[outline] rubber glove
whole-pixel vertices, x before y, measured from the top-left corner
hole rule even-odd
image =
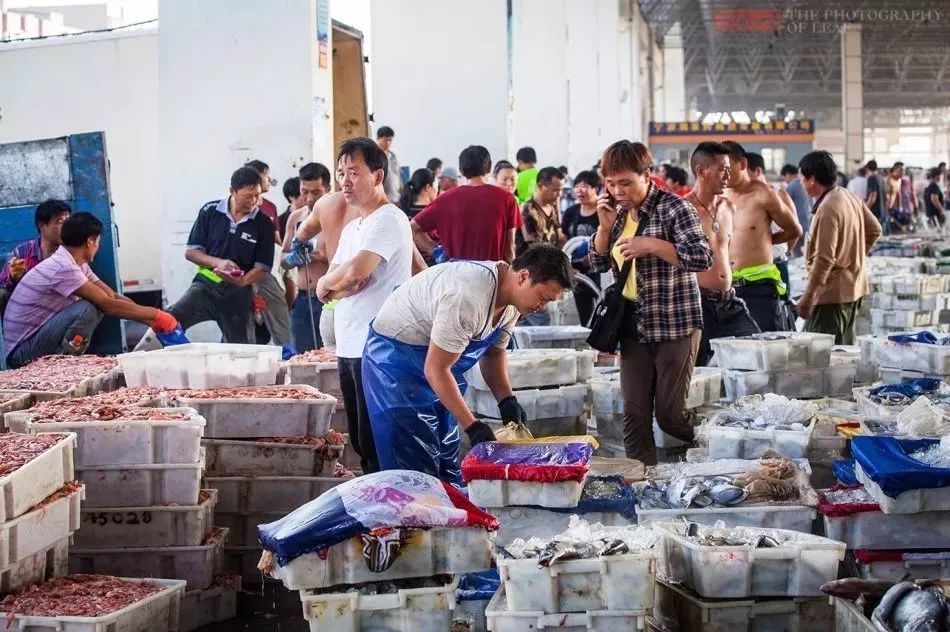
[[[476,420],[465,429],[467,435],[472,446],[485,442],[495,441],[496,439],[490,427],[482,421]]]
[[[291,246],[291,252],[285,258],[285,262],[290,266],[299,267],[307,265],[310,261],[311,257],[310,253],[314,250],[313,244],[309,241],[303,241],[293,238]]]
[[[505,398],[499,402],[499,410],[501,418],[503,422],[513,422],[517,424],[525,424],[527,421],[527,414],[514,395]]]
[[[171,333],[180,325],[174,316],[167,312],[159,310],[153,320],[150,326],[156,333]]]

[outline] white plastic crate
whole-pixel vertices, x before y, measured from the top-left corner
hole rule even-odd
[[[289,590],[319,589],[344,584],[353,584],[430,576],[440,574],[454,574],[480,571],[492,566],[488,533],[480,528],[465,527],[453,528],[438,527],[426,530],[410,529],[398,555],[387,570],[377,573],[370,571],[363,556],[363,541],[358,536],[327,548],[324,554],[310,553],[298,557],[281,567],[275,564],[269,575],[280,580]]]
[[[799,505],[762,505],[760,506],[714,507],[686,509],[645,509],[637,506],[638,523],[642,525],[652,523],[667,523],[683,519],[701,524],[714,525],[720,521],[728,528],[739,526],[791,530],[806,533],[812,532],[813,522],[817,515],[815,508]]]
[[[70,566],[72,572],[102,574],[120,576],[138,576],[185,580],[189,590],[208,588],[212,584],[216,575],[223,571],[224,561],[224,545],[227,535],[226,529],[223,536],[210,543],[193,546],[171,547],[105,548],[91,549],[71,548],[69,552]]]
[[[654,620],[661,622],[669,629],[679,632],[833,632],[833,610],[827,597],[778,599],[711,600],[703,598],[689,590],[657,581]]]
[[[126,420],[59,422],[31,422],[29,411],[11,413],[5,416],[4,421],[11,431],[35,434],[42,432],[71,432],[76,434],[77,442],[74,457],[76,467],[148,463],[193,463],[199,461],[200,441],[206,421],[193,409],[173,409],[155,408],[156,412],[184,410],[190,414],[189,419],[167,420]]]
[[[781,596],[794,597],[821,596],[820,585],[837,578],[839,562],[844,559],[846,547],[844,543],[808,534],[784,530],[746,528],[751,532],[780,538],[781,546],[773,548],[754,548],[750,546],[703,546],[684,537],[688,525],[680,523],[654,524],[654,528],[662,535],[659,573],[674,582],[683,584],[703,597],[714,598],[739,598],[755,596]],[[730,530],[700,525],[699,533],[725,534]]]
[[[623,439],[623,413],[616,414],[597,414],[596,419],[597,431],[598,437],[603,437],[613,441],[622,443]],[[667,449],[681,447],[687,445],[687,442],[677,439],[663,431],[659,426],[655,418],[653,419],[653,434],[656,447],[660,449]]]
[[[67,433],[62,439],[32,460],[6,476],[0,477],[0,522],[8,521],[25,513],[64,486],[68,482],[76,479],[73,460],[73,451],[76,444],[76,436],[72,433]]]
[[[903,369],[934,374],[950,374],[950,345],[918,343],[899,343],[888,340],[886,336],[859,336],[858,341],[861,348],[862,360],[866,361],[881,367]],[[942,341],[946,337],[938,335],[938,341]]]
[[[550,325],[548,326],[516,326],[513,331],[516,347],[523,349],[536,349],[551,348],[586,349],[590,348],[586,341],[591,329],[576,325],[558,326]]]
[[[858,417],[863,420],[872,419],[892,419],[896,418],[897,414],[906,408],[908,404],[898,404],[890,405],[873,401],[868,395],[871,387],[862,387],[853,389],[853,393],[858,409]]]
[[[488,629],[492,632],[525,632],[535,630],[558,630],[562,632],[632,632],[646,629],[647,610],[608,610],[550,614],[516,611],[511,608],[503,587],[501,587],[489,603],[485,613]]]
[[[505,559],[501,556],[496,556],[496,563],[507,597],[510,610],[549,614],[595,610],[640,610],[653,608],[657,553],[656,549],[643,552],[558,562],[548,567],[539,567],[537,559]]]
[[[898,582],[906,578],[910,580],[921,579],[937,579],[950,578],[950,559],[908,559],[906,560],[886,560],[867,562],[856,561],[859,576],[864,579]]]
[[[80,526],[80,503],[84,490],[80,488],[61,498],[37,508],[9,521],[0,524],[0,568],[8,568],[39,552],[51,548],[58,542],[69,538]]]
[[[487,508],[528,505],[555,508],[567,508],[576,507],[581,497],[584,481],[568,481],[549,483],[529,481],[501,480],[473,480],[468,482],[469,499],[476,505]]]
[[[69,537],[67,536],[44,550],[39,551],[6,568],[0,569],[0,594],[6,594],[20,591],[31,585],[37,584],[58,577],[66,575],[69,570],[68,563]]]
[[[32,616],[0,612],[0,616],[5,622],[6,630],[10,632],[32,632],[40,630],[54,630],[58,632],[100,632],[113,631],[158,632],[170,632],[179,630],[178,625],[180,599],[184,593],[185,583],[178,580],[147,579],[143,580],[133,576],[129,581],[143,581],[162,588],[162,590],[112,613],[96,617],[83,617],[61,616],[54,617]]]
[[[723,370],[715,367],[695,367],[693,372],[685,406],[689,409],[693,409],[708,405],[714,405],[720,403],[722,392]],[[623,414],[623,398],[620,387],[619,372],[606,375],[599,376],[588,380],[592,404],[592,409],[595,415]]]
[[[179,405],[194,408],[206,421],[204,436],[208,438],[244,438],[310,436],[323,436],[329,431],[330,418],[337,404],[337,399],[329,397],[304,400],[290,399],[238,398],[205,399],[181,397],[176,399]],[[318,394],[318,390],[310,386],[297,386]]]
[[[619,374],[613,373],[592,378],[588,381],[591,397],[593,414],[597,416],[604,415],[623,414],[623,399],[620,390]]]
[[[537,420],[579,416],[584,412],[589,389],[585,383],[557,387],[548,389],[532,389],[514,390],[513,393],[518,399],[519,404],[524,408],[528,420]],[[498,403],[490,390],[482,390],[470,387],[465,394],[465,398],[473,413],[487,417],[499,418]]]
[[[198,500],[203,462],[190,464],[127,464],[111,466],[96,466],[76,469],[76,478],[87,484],[85,508],[112,507],[144,507],[173,504],[195,506]]]
[[[942,548],[950,545],[950,513],[942,511],[926,512],[910,514],[886,514],[880,511],[870,511],[857,513],[845,516],[822,516],[825,537],[847,543],[849,549],[886,549],[884,550]]]
[[[215,511],[226,513],[279,513],[286,514],[311,501],[330,489],[350,479],[335,477],[331,478],[313,477],[205,477],[204,487],[218,489],[218,498]]]
[[[79,379],[70,387],[62,391],[46,391],[23,389],[10,389],[0,390],[0,399],[5,401],[14,398],[18,398],[25,395],[30,397],[32,401],[42,402],[65,398],[86,396],[114,390],[119,387],[121,379],[121,371],[118,367],[94,376]]]
[[[756,371],[781,371],[817,367],[826,367],[830,365],[831,350],[834,345],[834,336],[826,334],[797,332],[769,332],[753,334],[748,336],[718,338],[710,340],[718,366],[726,369]]]
[[[206,589],[186,591],[181,599],[177,632],[192,632],[207,625],[232,619],[237,616],[237,597],[240,590],[240,577],[234,586],[216,584]]]
[[[507,352],[507,366],[512,388],[519,389],[575,384],[593,377],[597,352],[591,350],[547,349],[515,349]],[[477,363],[465,376],[471,387],[484,391],[490,390],[481,373]]]
[[[29,393],[13,394],[0,396],[0,415],[5,415],[9,413],[25,409],[32,405],[33,401],[33,396]]]
[[[74,545],[81,548],[166,547],[200,545],[214,526],[215,505],[217,501],[217,489],[200,490],[205,497],[202,502],[194,506],[166,505],[147,507],[87,508],[82,509],[82,527],[73,537]]]
[[[878,324],[894,328],[904,328],[925,327],[939,322],[939,311],[935,310],[903,309],[879,310],[871,309],[871,320],[872,324]]]
[[[711,459],[733,458],[738,459],[760,459],[766,451],[774,450],[785,456],[795,459],[806,458],[815,422],[811,422],[802,430],[778,430],[768,427],[762,430],[706,424],[701,427],[708,440],[708,454]]]
[[[456,606],[456,592],[459,578],[455,578],[449,583],[440,587],[408,589],[400,589],[394,592],[362,595],[355,591],[349,592],[314,594],[301,593],[304,617],[308,621],[311,632],[360,632],[366,630],[384,630],[388,632],[445,632],[452,628],[453,612]]]
[[[704,406],[720,404],[722,393],[723,369],[716,367],[694,367],[692,375],[690,388],[687,399],[686,407],[692,409]]]
[[[128,386],[157,386],[171,388],[206,388],[216,386],[258,386],[271,385],[276,382],[277,366],[281,358],[281,348],[276,346],[215,343],[192,343],[146,352],[135,352],[119,355],[118,359]]]
[[[835,632],[878,632],[877,628],[855,603],[849,600],[837,597],[832,597],[831,602],[834,608],[834,628]]]
[[[725,370],[724,377],[726,399],[733,401],[749,395],[773,393],[790,398],[802,399],[824,397],[848,397],[852,391],[856,369],[855,365],[844,364],[819,368],[812,368],[787,371],[764,372]]]
[[[311,386],[328,395],[342,402],[342,396],[337,362],[293,363],[289,362],[285,364],[289,383],[297,385],[306,385]]]
[[[203,439],[202,444],[205,451],[205,474],[209,476],[280,476],[329,477],[333,475],[338,461],[344,451],[344,445],[328,446],[319,450],[310,445],[276,443],[245,440]]]
[[[567,530],[572,514],[565,512],[557,512],[534,507],[504,507],[492,509],[490,513],[499,519],[500,528],[493,536],[493,542],[499,546],[507,546],[518,537],[527,540],[533,537],[551,539]],[[605,526],[626,526],[637,523],[635,516],[632,521],[617,512],[588,512],[576,514],[591,524],[599,523]]]
[[[860,463],[855,461],[855,476],[869,494],[881,507],[881,511],[887,514],[917,514],[923,512],[931,512],[950,511],[950,487],[923,489],[910,489],[901,493],[895,498],[886,495],[877,484],[866,475]]]

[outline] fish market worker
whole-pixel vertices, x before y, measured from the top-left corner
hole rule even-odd
[[[362,359],[362,378],[380,469],[405,469],[425,472],[451,483],[461,484],[459,461],[459,427],[463,428],[473,445],[496,439],[489,427],[475,417],[462,398],[467,385],[463,375],[478,362],[482,376],[499,404],[500,418],[505,421],[525,422],[527,415],[513,394],[507,370],[506,349],[513,329],[521,315],[539,311],[573,285],[573,274],[568,256],[553,245],[540,245],[527,249],[510,264],[491,261],[455,261],[428,268],[395,290],[386,300],[372,324]]]

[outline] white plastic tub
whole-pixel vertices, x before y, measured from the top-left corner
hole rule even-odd
[[[598,437],[603,437],[611,441],[623,443],[623,413],[615,414],[598,414],[596,417],[596,424]],[[681,447],[687,445],[687,442],[677,439],[663,431],[659,426],[655,418],[653,419],[653,434],[656,447],[660,449],[665,449]]]
[[[536,420],[579,416],[584,412],[589,389],[585,383],[570,385],[547,389],[530,389],[514,390],[513,393],[518,399],[519,404],[524,408],[528,420]],[[472,411],[476,414],[492,418],[499,418],[498,404],[493,394],[488,390],[469,388],[466,393],[465,398]]]
[[[317,397],[305,400],[290,399],[238,398],[207,399],[181,397],[176,399],[179,405],[194,408],[206,421],[205,438],[244,438],[310,436],[323,436],[328,432],[331,418],[338,401],[331,397]],[[318,395],[320,391],[310,386],[297,386]]]
[[[74,572],[112,575],[124,577],[138,576],[185,580],[190,590],[207,588],[212,584],[216,575],[222,572],[224,563],[223,555],[224,545],[227,534],[226,530],[222,537],[213,542],[196,546],[170,547],[108,548],[89,549],[73,548],[69,551],[70,567]]]
[[[4,415],[25,409],[31,406],[33,402],[33,396],[29,393],[22,394],[0,395],[0,415]]]
[[[346,478],[296,477],[205,477],[204,487],[218,489],[216,511],[226,513],[279,513],[285,515],[316,498],[330,489],[350,479]]]
[[[332,477],[345,445],[329,446],[316,450],[312,445],[289,444],[243,440],[205,439],[201,442],[205,450],[205,474],[209,476],[279,476]]]
[[[646,630],[647,610],[609,610],[548,614],[537,612],[514,611],[510,606],[503,586],[498,591],[487,606],[485,614],[489,632],[522,632],[555,629],[561,632],[627,632]]]
[[[855,461],[855,476],[869,494],[881,507],[881,511],[887,514],[917,514],[923,512],[935,512],[950,511],[950,487],[926,489],[912,489],[902,492],[895,498],[886,495],[877,484],[866,475],[860,463]]]
[[[179,611],[178,632],[192,632],[207,625],[232,619],[237,616],[237,596],[240,591],[240,577],[236,584],[227,586],[216,584],[206,589],[186,591],[181,600]]]
[[[715,367],[695,367],[693,372],[685,406],[689,409],[694,409],[709,405],[717,405],[721,401],[723,378],[723,370]],[[624,410],[622,392],[621,394],[619,372],[601,376],[588,380],[591,396],[592,408],[595,415],[623,414]]]
[[[798,597],[821,596],[820,585],[837,578],[839,562],[844,559],[846,547],[844,543],[808,534],[782,530],[749,528],[751,532],[785,539],[778,548],[753,548],[749,546],[702,546],[684,537],[687,525],[680,523],[655,524],[654,528],[662,535],[660,559],[660,574],[671,581],[685,585],[703,597],[716,598],[739,598],[757,596],[777,596]],[[729,529],[721,529],[700,525],[700,533],[727,533]]]
[[[756,371],[784,371],[816,367],[826,367],[830,365],[831,350],[834,345],[834,336],[826,334],[797,332],[767,332],[741,337],[727,337],[709,340],[719,366],[726,369]],[[782,339],[774,338],[782,335]]]
[[[886,336],[860,336],[858,340],[862,354],[862,359],[880,367],[902,369],[942,375],[950,374],[950,346],[939,344],[934,345],[923,343],[899,343],[888,340]],[[938,335],[938,342],[943,340],[946,336]],[[916,333],[912,331],[906,333]]]
[[[533,537],[548,539],[567,531],[572,513],[556,512],[534,507],[505,507],[492,509],[490,513],[499,519],[500,529],[491,536],[495,545],[506,546],[518,538],[527,540]],[[636,518],[631,520],[617,512],[588,512],[576,514],[591,524],[599,523],[605,526],[623,526],[636,524]]]
[[[80,488],[65,496],[4,523],[0,523],[0,568],[8,568],[37,553],[48,549],[61,540],[66,539],[80,527],[80,503],[84,490]]]
[[[586,341],[591,329],[576,325],[556,326],[550,325],[548,326],[518,326],[514,328],[514,338],[516,346],[521,349],[538,349],[561,348],[584,350],[590,348]]]
[[[830,598],[834,608],[834,628],[835,632],[877,632],[877,628],[854,602],[846,599],[835,597]]]
[[[284,364],[287,370],[288,380],[290,384],[311,386],[328,395],[342,402],[342,396],[337,362],[294,363],[288,362]]]
[[[576,507],[580,499],[584,483],[583,481],[567,481],[551,483],[545,483],[530,481],[500,480],[473,480],[468,482],[469,499],[478,506],[488,508],[527,505],[555,508],[567,508]]]
[[[388,632],[445,632],[451,629],[456,600],[455,592],[458,586],[458,578],[454,578],[450,583],[440,587],[408,589],[399,589],[394,592],[369,595],[361,595],[357,592],[347,592],[316,594],[301,593],[304,618],[308,621],[311,632],[360,632],[366,630],[384,630]]]
[[[584,382],[592,377],[597,352],[589,350],[550,349],[515,349],[507,352],[507,366],[512,388],[519,389],[544,387],[573,384]],[[471,388],[488,391],[489,389],[481,374],[479,365],[477,363],[465,376]]]
[[[802,399],[824,397],[848,397],[852,392],[856,370],[855,365],[845,364],[818,368],[811,368],[786,371],[764,372],[725,370],[724,375],[724,382],[727,401],[733,401],[749,395],[773,393],[790,398]]]
[[[110,466],[98,466],[76,469],[76,478],[87,484],[85,508],[130,507],[145,507],[174,504],[190,506],[196,505],[198,500],[203,462],[188,464],[129,464]]]
[[[78,617],[64,616],[52,617],[30,616],[0,612],[0,617],[5,621],[6,629],[11,632],[31,632],[43,630],[54,630],[58,632],[109,632],[113,631],[144,632],[170,632],[179,630],[178,624],[180,600],[185,591],[185,582],[177,580],[148,579],[142,580],[134,576],[128,581],[145,581],[152,585],[159,586],[162,590],[117,611],[97,617]]]
[[[802,430],[777,430],[770,428],[760,430],[705,424],[702,428],[708,439],[708,452],[711,459],[731,458],[738,459],[760,459],[767,450],[774,450],[792,459],[806,458],[815,422],[811,422]]]
[[[654,620],[663,623],[665,628],[677,632],[833,632],[833,609],[826,597],[779,599],[714,600],[702,598],[690,590],[657,581]]]
[[[905,560],[896,560],[865,562],[856,561],[859,576],[864,579],[900,582],[906,577],[911,580],[920,579],[950,578],[950,559],[907,559]]]
[[[193,506],[165,505],[146,507],[88,508],[82,510],[82,527],[74,536],[74,545],[81,548],[165,547],[180,546],[196,546],[201,544],[214,525],[215,505],[217,501],[217,489],[201,490],[205,497],[202,502]]]
[[[739,526],[787,530],[811,533],[817,512],[814,508],[800,505],[762,505],[758,506],[715,507],[686,509],[645,509],[637,507],[638,523],[642,525],[653,523],[667,523],[683,519],[707,525],[714,525],[720,521],[728,528]]]
[[[0,522],[5,522],[25,513],[61,488],[68,482],[76,479],[73,458],[73,451],[76,444],[76,436],[72,433],[67,433],[62,439],[32,460],[6,476],[0,477]]]
[[[48,580],[66,575],[69,570],[68,565],[69,535],[50,546],[31,555],[8,567],[0,569],[0,594],[6,594],[20,591],[32,585],[41,583]]]
[[[451,528],[440,527],[427,530],[411,528],[398,556],[387,570],[377,573],[370,571],[364,558],[362,538],[356,537],[328,548],[324,557],[317,553],[309,553],[296,558],[283,567],[275,565],[269,575],[280,580],[289,590],[320,589],[343,584],[353,584],[430,576],[440,574],[454,574],[480,571],[492,566],[488,533],[482,529],[469,527]]]
[[[831,539],[847,543],[849,549],[879,549],[888,550],[911,549],[935,549],[950,546],[950,513],[941,511],[925,512],[910,514],[886,514],[880,511],[859,512],[845,516],[822,516],[825,536]]]
[[[118,359],[128,386],[160,386],[170,388],[206,388],[216,386],[256,386],[271,385],[276,382],[277,366],[281,358],[281,348],[276,346],[215,343],[192,343],[146,352],[135,352],[119,355]]]
[[[171,420],[124,420],[38,423],[31,421],[29,411],[8,414],[5,418],[6,425],[14,432],[22,432],[34,434],[42,432],[71,432],[76,434],[77,441],[74,459],[77,467],[148,463],[196,463],[199,459],[200,441],[206,421],[193,409],[171,409],[155,408],[155,412],[184,410],[190,414],[189,419]]]
[[[549,614],[606,610],[640,610],[653,608],[657,555],[656,549],[643,552],[587,559],[558,562],[549,567],[539,567],[537,559],[507,559],[497,556],[496,562],[510,610]]]

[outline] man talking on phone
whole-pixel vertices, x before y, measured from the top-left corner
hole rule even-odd
[[[274,226],[271,220],[258,209],[261,192],[261,175],[253,168],[241,167],[231,175],[230,194],[227,198],[206,203],[201,209],[188,237],[185,258],[199,267],[193,281],[182,297],[168,310],[185,329],[202,322],[213,321],[218,324],[226,342],[247,344],[254,340],[252,312],[254,305],[253,284],[270,272],[274,261]]]
[[[26,273],[55,252],[61,244],[61,231],[63,224],[73,211],[67,203],[60,200],[51,199],[43,202],[37,206],[34,216],[34,223],[39,234],[38,238],[17,245],[10,254],[0,274],[0,312],[4,311],[9,298],[16,286]]]

